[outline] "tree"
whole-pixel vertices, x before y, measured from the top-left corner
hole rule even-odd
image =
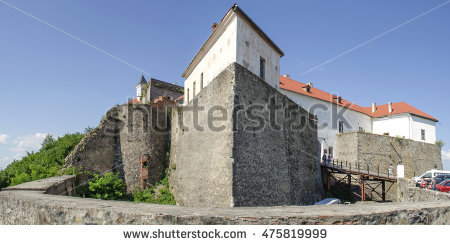
[[[86,134],[92,131],[94,128],[93,128],[89,126],[86,128],[85,129],[84,134]]]
[[[445,144],[442,140],[438,140],[436,143],[436,145],[440,147],[441,149]]]
[[[47,134],[42,143],[41,144],[41,149],[40,149],[41,151],[46,150],[47,150],[53,147],[53,146],[56,141],[51,134]]]

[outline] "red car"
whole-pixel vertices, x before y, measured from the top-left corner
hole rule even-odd
[[[442,192],[448,192],[446,193],[450,192],[450,180],[446,180],[438,184],[436,184],[436,189]]]

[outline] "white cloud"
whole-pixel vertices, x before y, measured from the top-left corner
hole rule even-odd
[[[13,141],[14,147],[10,149],[13,152],[20,153],[24,153],[27,151],[31,152],[32,151],[36,151],[40,149],[42,141],[43,141],[47,134],[43,133],[37,133],[35,134],[22,137],[18,137]]]
[[[444,150],[442,150],[442,159],[445,160],[450,160],[450,149],[446,151]]]
[[[8,135],[4,134],[0,134],[0,144],[7,144],[7,139],[10,137]]]
[[[0,163],[1,163],[9,161],[10,158],[8,157],[0,157]]]

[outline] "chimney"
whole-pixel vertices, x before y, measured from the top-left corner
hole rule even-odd
[[[212,28],[212,32],[214,32],[218,25],[217,23],[213,23]]]
[[[376,107],[376,103],[374,101],[372,104],[372,114],[375,114],[377,109]]]
[[[290,74],[286,74],[284,75],[283,76],[283,77],[290,78]]]
[[[393,111],[393,107],[391,102],[389,102],[389,113],[391,114]]]
[[[304,89],[307,93],[311,93],[311,89],[313,86],[313,84],[312,83],[308,83],[303,87]]]

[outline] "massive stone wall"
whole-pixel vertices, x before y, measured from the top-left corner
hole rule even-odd
[[[128,104],[130,105],[117,106],[110,110],[102,120],[99,126],[91,131],[86,136],[74,150],[66,159],[66,165],[80,167],[84,170],[102,174],[109,172],[118,172],[124,179],[129,192],[133,191],[139,185],[140,181],[141,166],[139,160],[141,156],[145,156],[149,158],[148,164],[149,174],[148,183],[153,184],[162,178],[164,171],[168,148],[170,134],[168,126],[168,115],[166,107],[146,105]]]
[[[303,109],[246,69],[238,64],[233,63],[220,74],[189,103],[175,112],[172,118],[172,139],[170,184],[178,205],[223,207],[246,206],[304,205],[313,203],[322,197],[323,191],[320,181],[320,168],[315,158],[319,153],[315,123],[310,120],[310,115]]]
[[[361,132],[352,132],[352,133],[337,134],[336,150],[335,157],[340,160],[356,163],[360,163],[365,167],[368,163],[370,168],[375,170],[379,166],[382,173],[387,175],[387,170],[391,164],[395,168],[401,158],[401,164],[405,165],[405,178],[411,178],[421,174],[428,170],[435,168],[442,169],[441,149],[437,145],[405,139]],[[396,174],[394,169],[394,175]]]
[[[450,225],[450,201],[389,203],[377,204],[356,204],[348,205],[269,207],[239,208],[204,208],[149,204],[118,201],[112,201],[56,195],[60,194],[67,195],[68,191],[73,188],[74,176],[60,176],[37,182],[31,182],[18,188],[0,191],[0,225],[86,224],[121,225],[127,224],[134,225],[271,225],[300,225],[363,224],[373,225],[380,224],[425,224]],[[44,194],[50,193],[55,195]]]

